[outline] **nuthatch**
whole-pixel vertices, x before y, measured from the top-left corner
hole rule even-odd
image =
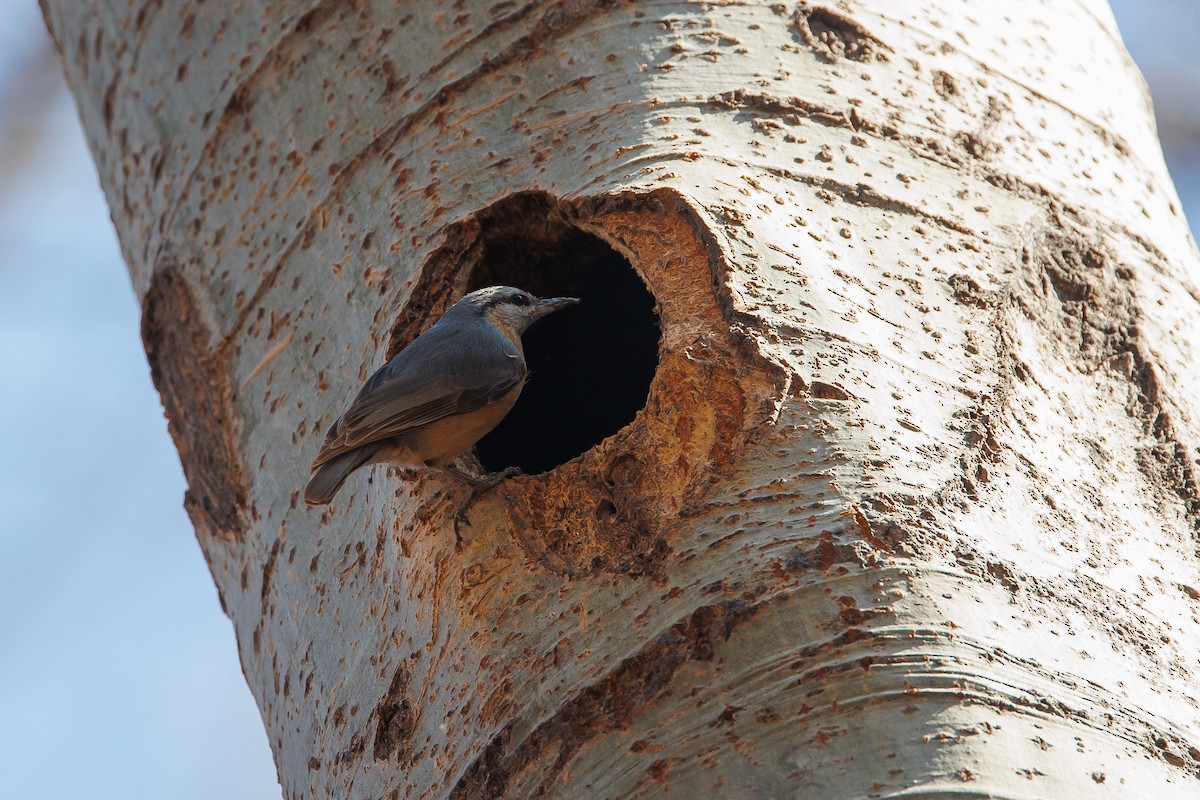
[[[516,402],[528,374],[520,336],[535,322],[550,313],[579,302],[575,297],[539,299],[522,290],[505,286],[493,286],[468,293],[428,329],[369,378],[344,414],[334,422],[311,468],[315,471],[304,492],[307,504],[328,504],[347,477],[361,466],[385,461],[408,467],[447,467],[502,420]]]

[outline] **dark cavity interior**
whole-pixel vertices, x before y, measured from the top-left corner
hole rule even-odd
[[[649,386],[657,367],[660,332],[654,297],[623,255],[599,238],[563,222],[548,218],[546,202],[525,195],[494,207],[481,220],[481,257],[470,276],[467,291],[498,284],[520,287],[540,297],[575,296],[583,302],[545,317],[522,337],[530,375],[515,408],[475,448],[483,468],[493,472],[513,465],[530,474],[545,472],[577,456],[628,424],[646,403]]]

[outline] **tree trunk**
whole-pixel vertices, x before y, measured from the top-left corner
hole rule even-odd
[[[244,672],[263,714],[286,797],[894,797],[1197,797],[1200,668],[1198,258],[1161,159],[1145,89],[1102,2],[776,3],[460,2],[156,0],[92,4],[42,0],[74,89],[144,314],[144,340],[189,482],[186,504],[238,638]],[[325,430],[367,376],[469,289],[492,282],[584,298],[528,344],[534,377],[512,418],[479,448],[483,466],[527,469],[476,499],[444,475],[378,466],[355,473],[330,508],[308,509],[299,498]]]

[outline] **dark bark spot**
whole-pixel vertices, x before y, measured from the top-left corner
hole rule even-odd
[[[353,762],[358,760],[362,755],[365,750],[365,740],[361,734],[356,734],[351,737],[349,746],[337,753],[334,759],[335,763],[342,764]]]
[[[809,385],[809,391],[811,396],[818,399],[835,400],[843,401],[852,399],[852,396],[839,385],[815,381]]]
[[[952,290],[954,298],[965,305],[981,308],[989,308],[995,306],[997,302],[996,293],[985,290],[971,277],[962,273],[957,273],[948,277],[948,282]]]
[[[153,0],[152,2],[148,2],[140,8],[135,16],[134,23],[135,30],[139,37],[144,37],[151,15],[159,10],[162,5],[162,0]]]
[[[162,151],[158,151],[151,157],[151,168],[153,180],[157,185],[161,180],[166,159],[166,155]]]
[[[669,791],[668,773],[671,767],[681,760],[678,758],[669,758],[667,759],[659,759],[655,761],[648,767],[646,771],[650,778],[662,787],[664,792]]]
[[[719,716],[710,724],[710,727],[724,727],[731,726],[735,723],[737,713],[745,709],[743,707],[731,705],[727,705]]]
[[[419,715],[417,708],[409,694],[409,687],[411,680],[411,667],[405,662],[401,662],[394,675],[390,687],[378,704],[375,711],[377,726],[372,754],[376,760],[405,759],[411,750],[411,740],[416,728]]]
[[[948,99],[958,94],[958,88],[956,79],[948,73],[938,69],[934,74],[934,80],[933,84],[936,93],[944,99]]]
[[[266,618],[269,606],[269,593],[277,559],[282,546],[282,541],[277,539],[274,543],[267,559],[264,564],[263,568],[261,584],[261,615]]]
[[[236,89],[231,95],[228,101],[223,115],[223,119],[227,119],[247,113],[251,106],[250,95],[247,86],[244,84]]]
[[[867,619],[867,615],[858,607],[855,598],[848,596],[840,596],[836,599],[840,608],[839,619],[848,626],[856,626],[860,625]]]
[[[797,97],[784,98],[741,88],[711,96],[705,100],[706,104],[717,108],[740,112],[746,119],[753,120],[756,113],[764,118],[785,122],[793,125],[802,124],[804,120],[811,118],[824,122],[840,125],[847,122],[844,114],[813,102]],[[727,221],[736,224],[742,224],[742,220],[736,216]]]
[[[798,572],[817,571],[825,572],[840,564],[863,565],[862,553],[851,543],[835,544],[833,534],[828,531],[823,531],[817,545],[809,549],[799,550],[789,557],[784,564],[785,569]]]
[[[112,134],[112,126],[114,114],[114,104],[117,86],[117,80],[114,78],[109,84],[104,95],[102,109],[102,117],[105,127],[106,132],[110,135]]]
[[[321,16],[321,8],[319,7],[310,10],[301,16],[296,22],[293,28],[293,33],[301,35],[311,33]]]
[[[169,431],[178,450],[188,484],[184,505],[198,533],[224,538],[239,538],[251,519],[244,467],[236,449],[236,418],[228,372],[210,349],[211,336],[202,323],[198,308],[180,268],[171,261],[156,268],[144,300],[141,330],[153,381],[163,401]]]
[[[980,160],[986,160],[997,149],[995,143],[979,132],[960,132],[955,138],[959,145],[971,156]]]
[[[794,23],[802,41],[824,60],[835,63],[843,58],[862,63],[886,59],[885,53],[889,48],[854,21],[827,8],[811,6],[802,2],[794,15]]]
[[[989,561],[988,566],[988,575],[997,579],[1003,587],[1015,594],[1021,590],[1021,585],[1016,579],[1011,571],[999,561]]]

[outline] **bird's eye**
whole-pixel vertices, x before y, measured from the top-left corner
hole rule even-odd
[[[514,294],[511,299],[512,303],[519,306],[529,306],[532,302],[532,298],[526,294]]]

